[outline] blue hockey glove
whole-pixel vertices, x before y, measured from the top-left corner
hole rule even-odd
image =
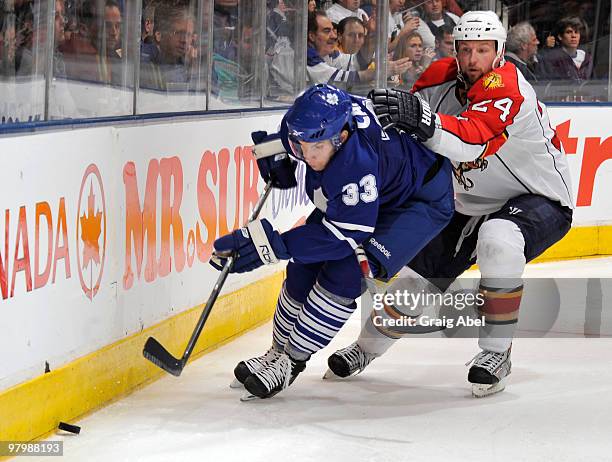
[[[267,219],[252,221],[245,227],[232,232],[215,240],[213,256],[210,261],[211,266],[221,271],[231,253],[235,255],[235,262],[231,272],[236,273],[249,272],[263,265],[274,264],[281,260],[286,260],[291,258],[279,233],[275,231]]]
[[[251,133],[251,137],[255,145],[253,149],[257,162],[261,176],[265,182],[272,181],[272,186],[279,189],[290,189],[297,185],[295,174],[297,163],[289,157],[278,133],[268,135],[266,131],[257,131]]]

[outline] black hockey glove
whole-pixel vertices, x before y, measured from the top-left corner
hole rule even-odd
[[[273,188],[284,189],[291,189],[297,185],[295,174],[297,163],[290,158],[283,145],[279,134],[272,134],[268,135],[266,131],[257,131],[251,133],[251,137],[255,145],[253,150],[259,169],[261,176],[266,183],[271,180]]]
[[[384,129],[394,126],[410,134],[414,134],[420,141],[425,141],[432,137],[435,129],[435,116],[427,103],[411,93],[406,91],[394,89],[374,89],[368,94],[368,98],[373,102],[375,113]]]

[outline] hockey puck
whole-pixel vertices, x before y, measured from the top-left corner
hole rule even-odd
[[[63,422],[59,422],[58,427],[59,430],[61,430],[75,434],[79,434],[81,430],[81,427]]]

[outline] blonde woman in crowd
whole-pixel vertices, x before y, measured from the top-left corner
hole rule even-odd
[[[421,36],[418,32],[412,32],[409,34],[401,37],[393,54],[393,59],[396,60],[404,58],[409,58],[410,62],[409,68],[404,72],[396,76],[392,79],[394,85],[398,85],[405,88],[410,88],[432,61],[435,52],[430,48],[423,48],[423,40]]]

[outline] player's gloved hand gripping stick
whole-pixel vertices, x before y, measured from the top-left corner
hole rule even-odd
[[[252,137],[255,143],[254,152],[262,176],[267,183],[247,222],[247,225],[255,222],[267,199],[273,186],[283,190],[297,185],[294,174],[295,165],[289,158],[283,147],[279,137],[272,135],[268,135],[264,132],[253,132]],[[221,272],[181,358],[176,358],[166,350],[167,349],[153,337],[149,337],[145,344],[143,351],[144,357],[162,369],[175,376],[180,376],[192,352],[204,326],[222,288],[238,257],[237,252],[213,256],[213,267],[217,267]],[[240,260],[250,260],[245,258],[241,256]],[[214,264],[215,258],[218,264]]]
[[[216,269],[221,271],[225,265],[228,255],[234,255],[234,265],[230,272],[235,273],[249,272],[263,265],[275,264],[280,260],[287,260],[291,258],[280,233],[274,229],[267,219],[249,221],[245,226],[215,240],[213,256],[209,263]],[[254,152],[262,178],[273,187],[279,189],[289,189],[295,187],[297,183],[295,176],[296,162],[290,159],[282,142],[279,134],[267,134],[264,130],[251,133],[252,138],[255,143]]]

